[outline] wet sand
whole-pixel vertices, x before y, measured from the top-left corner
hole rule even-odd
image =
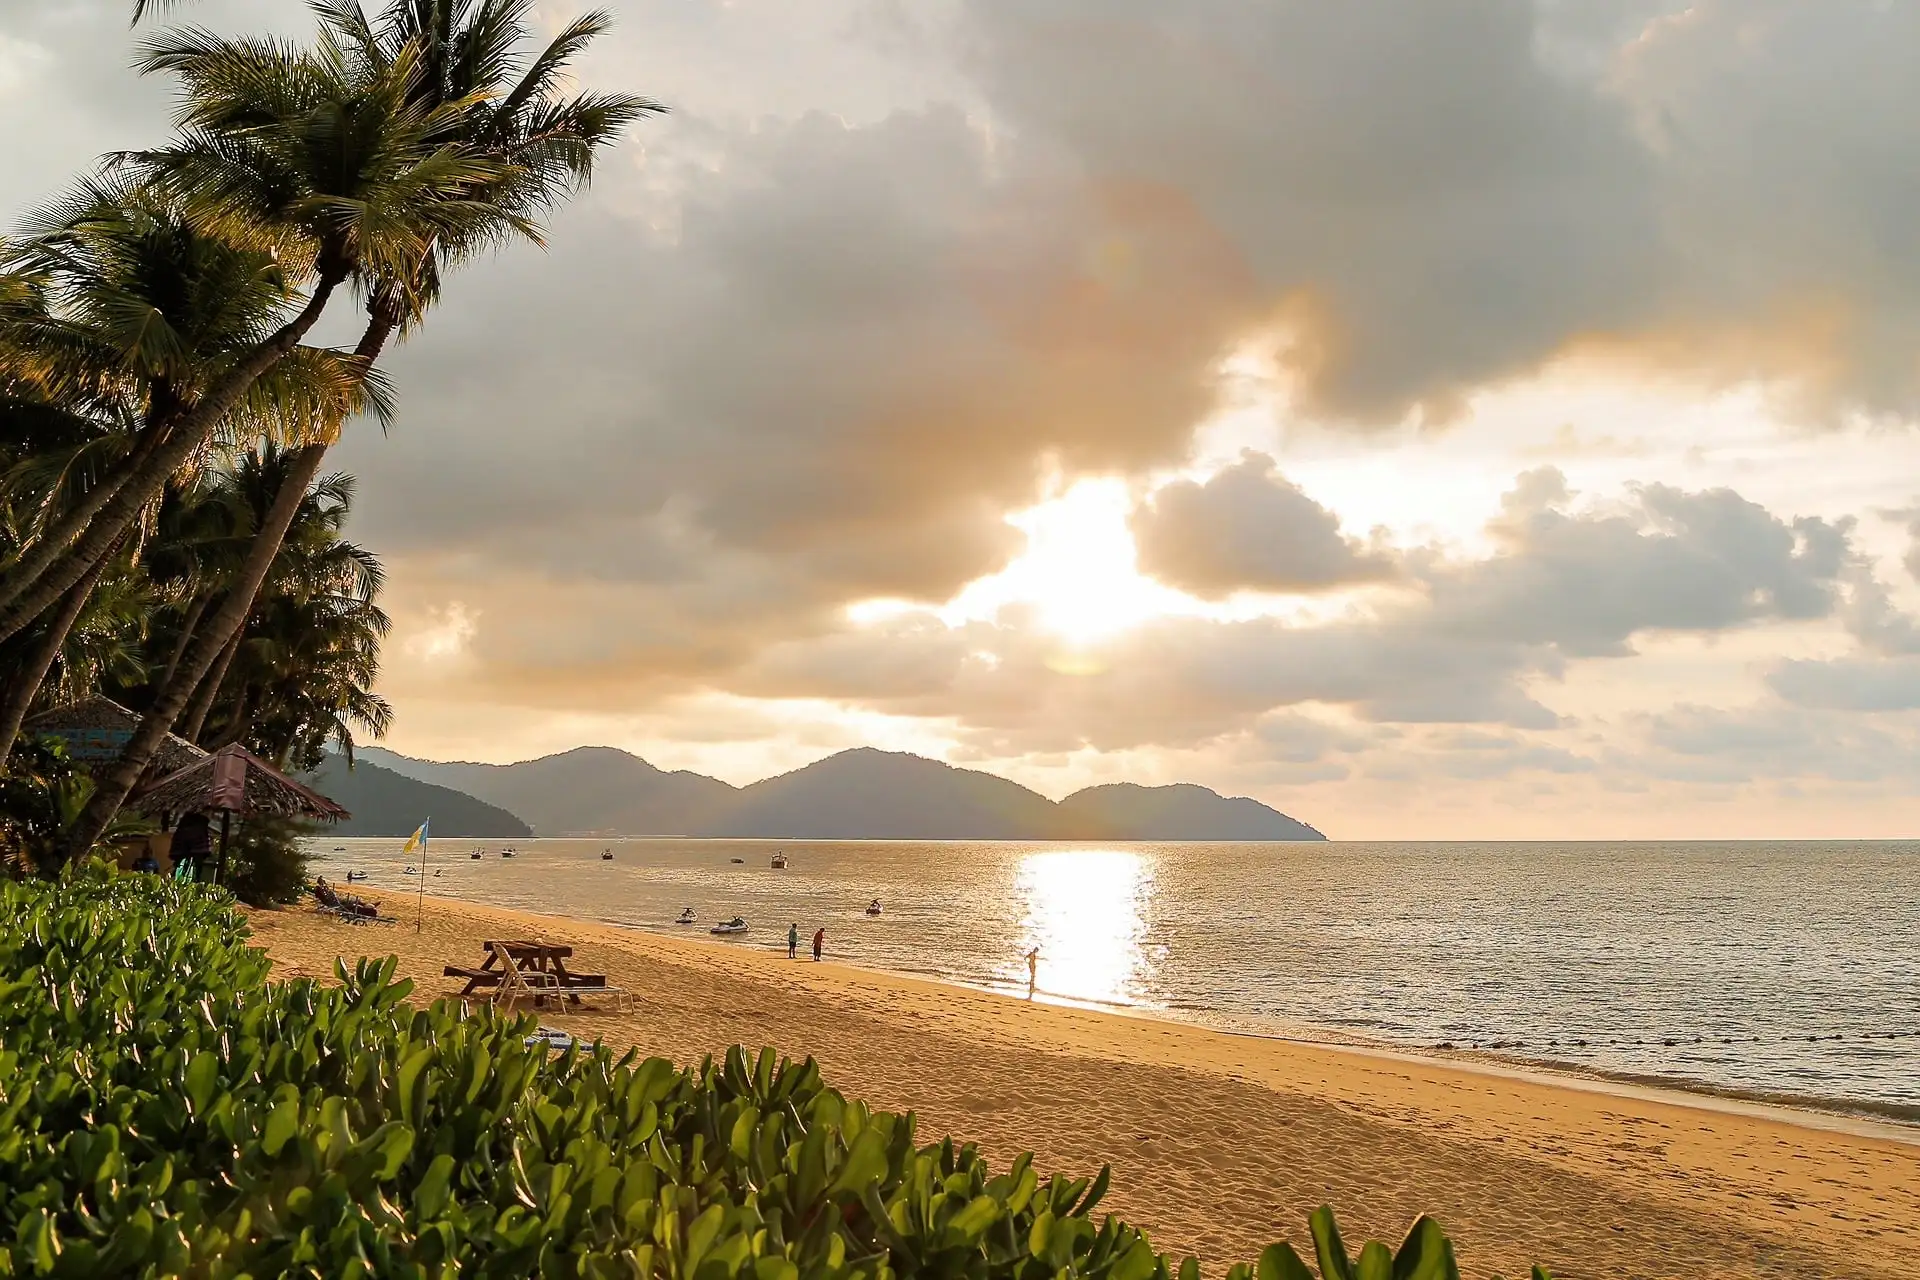
[[[1271,1238],[1304,1239],[1304,1218],[1319,1203],[1332,1203],[1350,1240],[1372,1235],[1395,1241],[1419,1211],[1433,1212],[1454,1236],[1466,1276],[1521,1275],[1537,1260],[1561,1278],[1908,1278],[1920,1233],[1920,1131],[1838,1117],[1454,1061],[1236,1036],[1186,1025],[1048,1005],[836,965],[787,961],[783,951],[674,938],[489,907],[430,900],[419,933],[410,917],[397,927],[352,927],[305,909],[250,913],[279,976],[330,976],[335,958],[394,953],[423,1000],[458,992],[442,966],[479,964],[485,939],[529,937],[576,947],[573,968],[602,973],[636,997],[634,1012],[542,1013],[542,1023],[687,1063],[736,1043],[817,1058],[832,1085],[875,1106],[920,1113],[924,1132],[976,1141],[998,1162],[1032,1149],[1043,1169],[1084,1174],[1112,1163],[1115,1185],[1106,1207],[1150,1229],[1160,1247],[1219,1263],[1250,1258]]]

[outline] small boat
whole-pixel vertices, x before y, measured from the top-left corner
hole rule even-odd
[[[345,846],[333,846],[333,852],[345,852],[346,850]]]
[[[866,907],[866,914],[870,917],[876,917],[882,915],[882,906],[880,900],[876,898]]]
[[[418,870],[412,865],[408,865],[404,869],[402,874],[412,876],[419,874]]]
[[[480,860],[482,857],[482,852],[479,850],[474,850],[469,855],[471,860]]]
[[[730,860],[732,864],[744,864],[745,859],[736,857]]]
[[[777,853],[772,857],[771,864],[772,869],[785,869],[789,866],[789,861],[784,853]]]
[[[606,861],[610,861],[614,860],[614,856],[610,849],[604,850],[601,856],[601,860]]]
[[[710,929],[710,933],[714,935],[739,935],[747,932],[748,926],[743,918],[736,916],[730,920],[717,925]]]
[[[511,858],[515,856],[516,852],[513,848],[509,848],[501,850],[501,858]]]
[[[686,907],[675,922],[682,925],[691,925],[697,922],[695,911],[692,907]]]
[[[357,883],[366,881],[369,877],[368,873],[361,871],[349,871],[346,876],[347,883]]]

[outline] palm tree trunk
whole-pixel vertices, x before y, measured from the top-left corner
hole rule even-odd
[[[209,601],[209,596],[197,593],[191,600],[187,613],[182,622],[180,634],[172,650],[167,663],[160,677],[155,683],[155,688],[163,686],[171,679]]]
[[[326,455],[327,443],[313,443],[295,452],[268,514],[256,530],[245,564],[200,637],[191,643],[172,679],[158,694],[110,771],[100,782],[69,837],[68,857],[86,852],[108,827],[178,718],[190,694],[208,672],[220,652],[236,638],[252,610],[256,596],[267,577],[294,518]],[[375,308],[355,353],[364,371],[370,369],[399,322],[398,312],[389,305]]]
[[[27,662],[17,672],[8,687],[4,703],[0,705],[0,766],[4,765],[18,735],[27,713],[106,567],[109,559],[103,557],[82,580],[71,588],[57,613],[50,619],[47,633]]]
[[[313,444],[296,451],[264,520],[256,531],[246,560],[223,601],[191,643],[172,679],[161,688],[118,758],[97,787],[69,836],[68,857],[86,852],[108,827],[182,712],[193,690],[206,678],[223,651],[239,637],[261,587],[326,452],[326,444]]]
[[[295,318],[255,348],[190,409],[168,420],[164,438],[141,469],[126,480],[101,506],[74,545],[37,576],[11,570],[0,582],[0,642],[13,636],[50,607],[102,557],[147,504],[207,440],[224,417],[238,405],[256,380],[295,348],[320,317],[342,278],[332,270],[322,275],[305,307]]]
[[[243,683],[237,694],[234,712],[231,721],[221,732],[217,740],[207,745],[205,749],[215,751],[243,739],[247,730],[246,718],[251,711],[249,694],[252,688],[251,684]]]
[[[222,650],[217,663],[198,687],[199,691],[187,711],[185,721],[178,734],[188,741],[198,744],[205,723],[222,687],[244,637],[244,627],[234,634]]]

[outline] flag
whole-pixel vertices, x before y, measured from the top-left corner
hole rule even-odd
[[[407,840],[401,852],[405,854],[411,853],[417,848],[424,846],[427,839],[429,822],[423,822],[420,826]]]

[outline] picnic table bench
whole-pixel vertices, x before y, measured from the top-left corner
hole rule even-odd
[[[626,997],[624,990],[609,985],[604,974],[580,973],[568,970],[564,961],[574,953],[572,947],[527,940],[492,940],[484,943],[488,953],[479,968],[445,965],[443,975],[461,979],[466,983],[458,995],[464,998],[486,990],[493,999],[531,998],[537,1006],[550,999],[563,998],[570,1004],[581,1004],[581,993]]]

